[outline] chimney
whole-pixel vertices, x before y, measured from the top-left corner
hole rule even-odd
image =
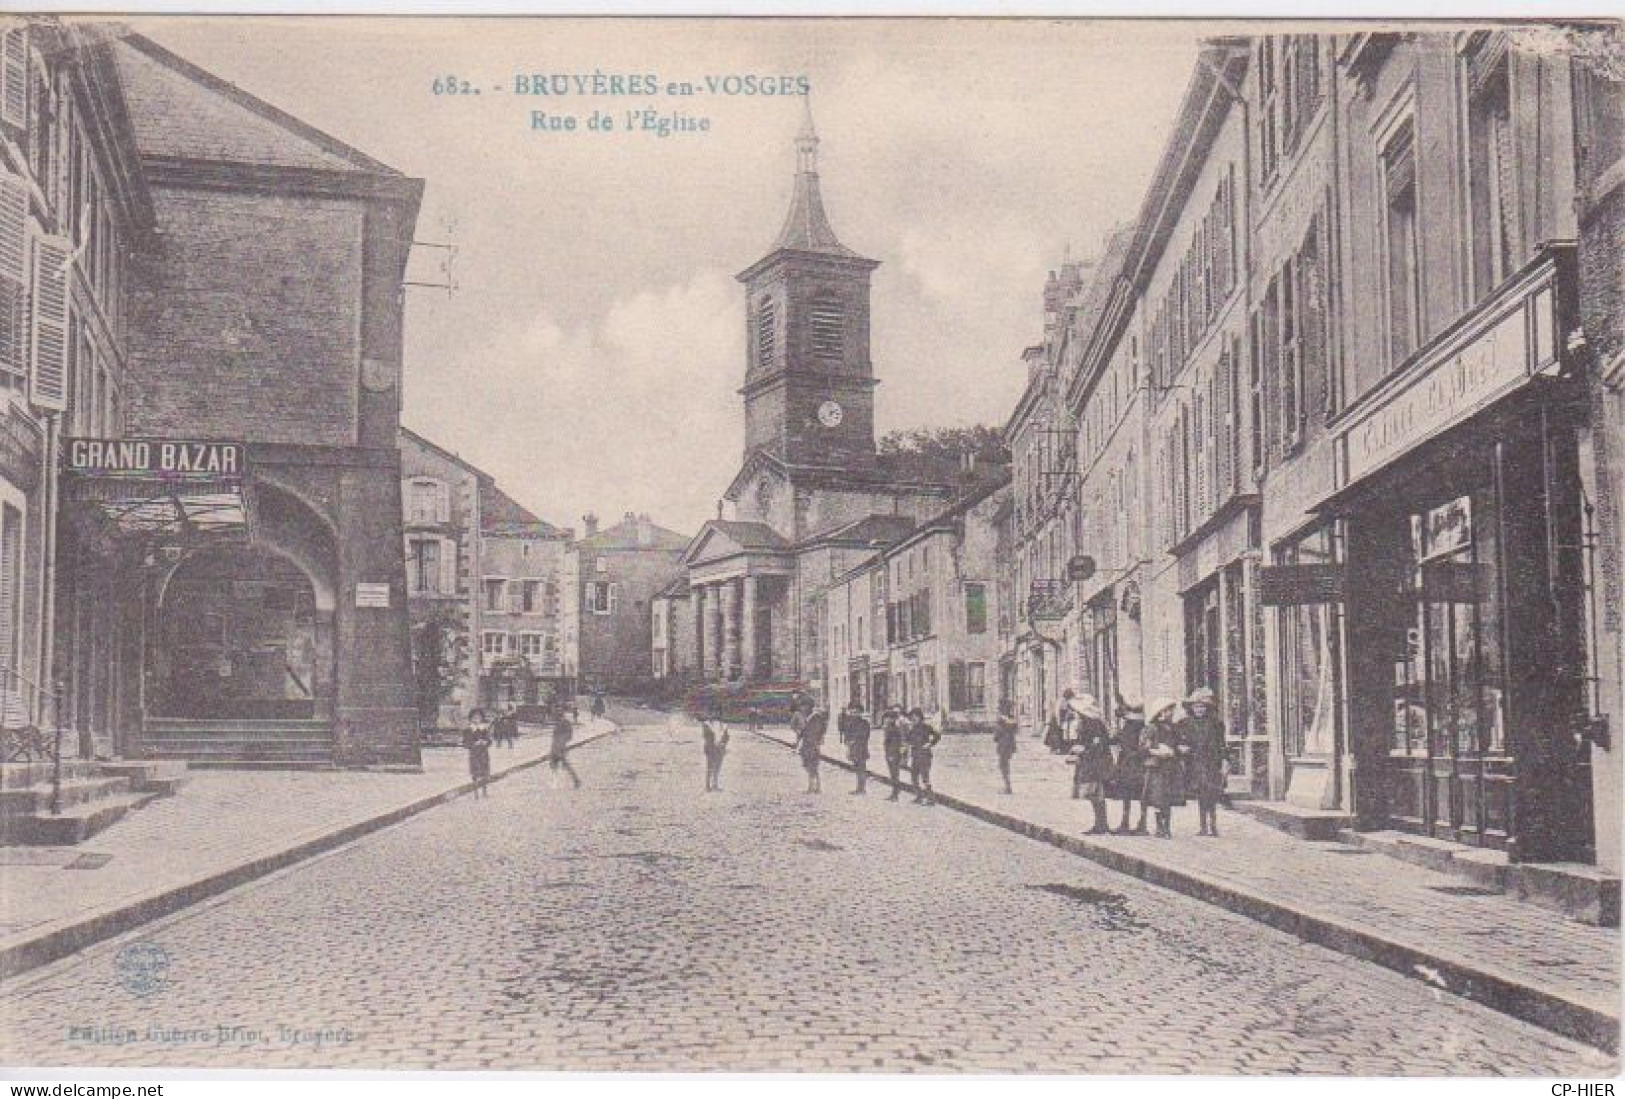
[[[652,544],[652,524],[650,518],[647,514],[641,513],[636,517],[636,530],[637,546],[646,547]]]
[[[589,513],[583,516],[583,523],[585,532],[584,537],[590,538],[595,536],[598,532],[599,520],[595,513]]]

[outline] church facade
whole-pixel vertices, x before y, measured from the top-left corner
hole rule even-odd
[[[722,493],[718,518],[702,526],[682,557],[687,591],[666,596],[665,614],[683,617],[695,644],[687,647],[692,667],[670,667],[670,674],[710,683],[777,683],[824,689],[819,596],[833,580],[942,509],[954,493],[954,484],[901,475],[877,452],[874,425],[875,370],[870,353],[870,276],[877,265],[839,242],[823,207],[817,164],[818,139],[809,115],[796,140],[797,164],[789,213],[769,253],[737,276],[745,288],[747,341],[744,381],[745,433],[741,469]]]

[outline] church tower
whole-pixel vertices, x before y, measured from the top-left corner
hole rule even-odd
[[[770,253],[737,277],[746,286],[748,367],[742,393],[746,406],[745,457],[766,450],[790,465],[848,469],[871,469],[876,462],[873,411],[874,374],[870,354],[870,274],[879,264],[848,249],[837,240],[822,204],[817,163],[818,139],[808,106],[795,144],[797,161],[790,211]]]

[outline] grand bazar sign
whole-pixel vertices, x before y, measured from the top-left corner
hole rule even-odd
[[[179,440],[73,438],[66,442],[66,468],[75,473],[92,476],[184,476],[239,477],[243,470],[242,445],[238,443],[198,442]]]

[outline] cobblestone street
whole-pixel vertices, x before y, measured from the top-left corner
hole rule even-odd
[[[943,809],[849,796],[851,776],[826,767],[822,797],[802,794],[803,776],[789,751],[736,731],[718,794],[703,794],[698,728],[657,714],[629,712],[625,731],[573,753],[579,791],[541,767],[497,783],[489,800],[463,799],[9,983],[0,998],[10,1064],[579,1070],[1028,1071],[1121,1073],[1596,1074],[1612,1070],[1608,1056],[1493,1012]],[[163,958],[168,965],[132,967],[130,958]]]

